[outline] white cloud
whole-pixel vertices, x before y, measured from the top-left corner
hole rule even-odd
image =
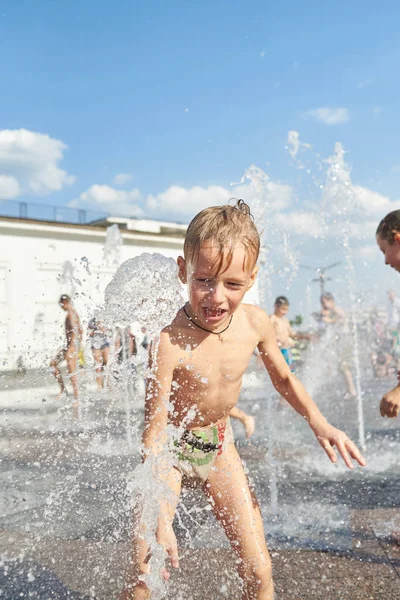
[[[191,188],[185,188],[181,186],[171,186],[166,190],[156,195],[149,195],[145,202],[145,206],[150,213],[181,219],[190,218],[205,207],[227,203],[234,194],[221,186],[211,186],[205,187],[199,186],[195,186]]]
[[[280,228],[293,234],[310,237],[319,237],[326,234],[321,222],[320,216],[318,213],[302,211],[295,211],[290,213],[282,213],[280,212],[275,215],[273,221],[276,228]]]
[[[178,220],[189,220],[198,212],[208,206],[227,204],[231,198],[240,198],[249,203],[254,213],[257,213],[256,207],[266,207],[271,211],[281,210],[288,207],[292,201],[292,186],[274,181],[261,169],[252,164],[244,174],[240,182],[232,184],[230,188],[219,186],[210,186],[206,187],[198,186],[187,188],[180,186],[171,186],[165,191],[157,195],[151,195],[146,198],[145,206],[148,213],[167,218],[174,218]]]
[[[24,194],[43,195],[60,190],[67,185],[74,183],[75,178],[59,167],[59,162],[63,159],[64,151],[68,148],[62,141],[52,138],[48,135],[23,129],[17,130],[0,130],[0,191],[6,192],[3,197],[13,198]]]
[[[78,207],[82,205],[118,215],[127,216],[140,216],[145,214],[150,217],[187,222],[197,213],[204,208],[209,206],[225,204],[233,198],[241,198],[248,202],[255,214],[266,209],[273,212],[287,208],[292,203],[292,187],[288,185],[273,181],[263,170],[251,164],[240,181],[227,188],[222,186],[212,185],[207,187],[201,186],[186,187],[175,185],[168,187],[165,191],[144,197],[138,188],[130,190],[119,190],[112,186],[95,184],[69,203],[69,207]]]
[[[356,208],[360,210],[364,215],[368,216],[377,214],[382,216],[392,210],[394,210],[398,207],[398,203],[393,202],[388,198],[377,192],[361,186],[354,185],[353,188],[356,199]]]
[[[123,186],[130,182],[133,178],[133,174],[125,173],[119,173],[114,176],[113,180],[113,184],[120,186]]]
[[[102,211],[111,213],[116,216],[126,216],[130,217],[143,215],[143,210],[138,204],[142,197],[140,191],[136,188],[129,191],[122,190],[118,190],[107,185],[94,184],[86,191],[81,194],[79,198],[72,200],[69,204],[70,207],[76,207],[84,205],[91,208],[95,208]]]
[[[21,190],[18,182],[16,178],[11,176],[5,175],[0,175],[0,198],[4,200],[8,200],[17,197],[21,195]]]
[[[369,244],[362,246],[354,250],[354,254],[358,257],[368,259],[375,259],[380,258],[381,254],[380,256],[379,250],[376,244]]]
[[[310,110],[304,113],[305,118],[310,117],[315,119],[327,125],[333,125],[342,124],[346,123],[350,121],[350,113],[348,109],[343,107],[339,107],[335,108],[331,107],[320,107],[315,109]]]

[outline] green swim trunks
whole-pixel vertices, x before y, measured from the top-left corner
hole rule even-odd
[[[204,427],[185,431],[179,442],[175,442],[175,450],[178,463],[177,467],[183,475],[191,479],[197,479],[204,483],[207,480],[217,457],[222,454],[228,444],[234,441],[233,434],[229,418],[213,426]]]

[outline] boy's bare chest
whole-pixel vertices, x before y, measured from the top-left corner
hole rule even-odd
[[[215,337],[206,340],[199,344],[187,344],[184,349],[179,352],[178,361],[178,365],[175,371],[174,378],[182,379],[196,387],[198,384],[202,387],[204,385],[208,386],[224,382],[233,381],[241,378],[248,364],[255,346],[250,339],[234,340],[227,338],[222,341]]]

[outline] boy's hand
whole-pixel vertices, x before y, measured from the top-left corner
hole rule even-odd
[[[348,468],[352,469],[354,466],[350,457],[356,460],[361,466],[365,466],[366,462],[356,446],[348,437],[345,433],[327,423],[324,423],[316,427],[312,428],[320,444],[324,449],[331,461],[336,464],[337,456],[333,446],[336,446],[344,461]]]
[[[159,522],[157,530],[157,539],[158,543],[162,546],[167,553],[169,557],[172,567],[179,568],[179,562],[177,542],[176,537],[171,524],[170,521],[159,517]],[[165,567],[160,571],[165,580],[169,580],[170,574],[166,567]]]
[[[393,418],[398,416],[400,412],[400,386],[397,387],[385,394],[382,399],[380,405],[380,412],[382,417],[386,416],[390,418]]]
[[[244,419],[243,424],[245,428],[246,438],[249,439],[253,434],[255,430],[255,420],[253,416],[249,415],[247,415]]]

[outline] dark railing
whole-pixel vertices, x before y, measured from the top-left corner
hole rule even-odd
[[[45,204],[25,202],[25,201],[0,200],[0,216],[32,220],[48,221],[53,222],[76,224],[89,224],[107,218],[111,214],[102,212],[78,208],[74,208]]]

